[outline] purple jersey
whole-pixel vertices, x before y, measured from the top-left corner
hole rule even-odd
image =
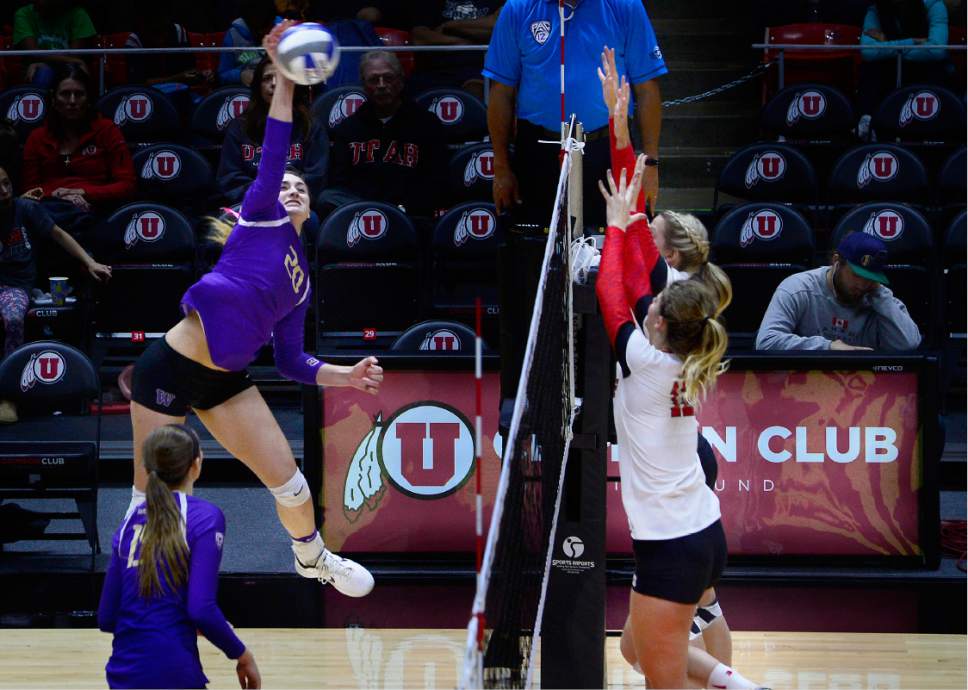
[[[183,310],[197,310],[203,324],[212,361],[219,367],[235,371],[243,369],[253,361],[259,349],[272,337],[277,367],[288,378],[313,386],[321,361],[303,352],[304,324],[310,298],[309,264],[304,254],[300,238],[278,198],[285,169],[292,124],[268,118],[258,174],[246,193],[238,222],[233,230],[215,267],[188,290],[182,299]]]
[[[99,629],[114,634],[112,654],[106,666],[107,684],[112,688],[203,688],[208,681],[202,670],[197,650],[197,631],[201,633],[231,659],[238,658],[246,650],[218,607],[216,599],[219,567],[225,530],[225,520],[221,509],[203,500],[174,491],[174,497],[183,518],[183,532],[190,551],[188,580],[176,591],[171,590],[162,579],[163,595],[145,598],[138,593],[138,560],[140,556],[141,536],[146,520],[146,509],[143,503],[129,516],[114,535],[111,559],[102,591],[98,614]]]

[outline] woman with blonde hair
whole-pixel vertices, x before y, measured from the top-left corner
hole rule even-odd
[[[125,520],[113,538],[110,562],[103,585],[98,614],[99,629],[114,634],[112,653],[105,670],[110,688],[204,688],[208,682],[200,663],[197,643],[198,631],[230,659],[234,659],[241,688],[260,688],[261,678],[253,655],[237,636],[217,605],[218,574],[226,527],[224,515],[218,507],[191,494],[202,469],[202,455],[197,434],[187,426],[176,424],[156,428],[144,441],[142,456],[148,475],[145,500]]]
[[[297,574],[331,584],[346,596],[363,597],[373,588],[373,577],[365,568],[326,549],[316,527],[310,489],[275,418],[246,371],[261,347],[272,340],[277,368],[283,376],[307,385],[348,386],[376,394],[384,377],[375,357],[367,357],[352,367],[327,364],[303,351],[305,318],[310,300],[310,265],[303,252],[300,232],[309,215],[309,190],[302,177],[285,169],[292,128],[294,84],[279,71],[266,124],[258,175],[246,193],[235,227],[216,228],[216,239],[225,245],[216,267],[188,289],[181,302],[185,317],[144,352],[134,368],[131,411],[135,451],[133,496],[129,512],[141,502],[149,476],[140,452],[144,437],[161,425],[183,422],[190,408],[224,448],[248,466],[275,498],[277,514],[291,538]],[[262,42],[271,60],[275,62],[279,37],[292,23],[283,21]]]
[[[722,369],[721,359],[729,340],[718,318],[731,300],[732,290],[726,274],[708,261],[709,246],[704,227],[695,217],[669,212],[660,215],[651,233],[644,215],[644,200],[637,190],[627,198],[628,208],[637,212],[625,222],[618,252],[614,229],[610,227],[599,277],[599,299],[610,296],[613,309],[609,331],[617,350],[628,347],[640,323],[649,343],[660,342],[681,360],[681,379],[672,382],[670,391],[661,392],[662,378],[648,371],[652,389],[643,393],[654,416],[672,419],[667,425],[653,418],[644,428],[624,424],[618,434],[623,458],[638,451],[638,468],[667,478],[679,476],[669,487],[687,487],[694,503],[707,509],[707,514],[682,512],[683,520],[676,526],[672,511],[663,506],[661,491],[649,499],[649,487],[662,486],[631,477],[628,490],[623,472],[623,496],[629,516],[636,512],[636,499],[657,501],[654,507],[646,507],[639,534],[650,538],[636,537],[635,520],[631,520],[637,563],[630,612],[621,641],[623,656],[640,671],[645,668],[652,685],[660,687],[683,687],[687,676],[693,683],[715,687],[746,688],[757,687],[727,665],[731,662],[731,639],[712,586],[725,562],[725,545],[719,520],[718,502],[713,491],[716,465],[711,452],[700,452],[701,472],[694,447],[682,438],[670,444],[671,427],[692,427],[693,438],[698,437],[694,414],[696,400]],[[627,129],[628,87],[624,79],[619,86],[613,52],[606,48],[601,75],[604,98],[611,114],[613,173],[609,183],[632,176],[631,162],[635,161]],[[707,577],[698,576],[689,592],[667,581],[659,563],[667,556],[681,557],[684,549],[697,547],[687,540],[701,540],[714,569],[704,562]],[[644,644],[651,649],[659,638],[673,646],[665,652],[643,656],[640,652]],[[675,614],[692,611],[684,630],[667,627]],[[706,641],[710,653],[688,646],[687,640]],[[632,376],[627,360],[620,357],[622,380]],[[649,610],[660,615],[657,626],[649,624]],[[615,417],[619,429],[620,397],[617,393]],[[687,530],[706,522],[705,528],[691,535]],[[648,161],[641,156],[635,169],[640,172]],[[685,609],[666,606],[670,601],[685,605]],[[669,450],[670,458],[649,456]],[[635,461],[628,463],[628,474],[634,474]],[[639,410],[630,419],[645,421]],[[694,590],[705,578],[708,582],[703,589]],[[700,450],[710,450],[700,437]],[[654,583],[642,582],[658,574]],[[697,486],[695,475],[706,480]],[[664,685],[672,677],[676,684]],[[689,501],[679,494],[678,502]]]

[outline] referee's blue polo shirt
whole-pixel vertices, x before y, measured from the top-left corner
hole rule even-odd
[[[608,125],[608,112],[603,102],[596,70],[601,64],[600,56],[605,45],[615,49],[618,71],[635,84],[651,80],[668,72],[642,0],[580,0],[575,10],[565,6],[566,116],[575,112],[587,132]],[[517,89],[517,117],[556,132],[560,130],[560,26],[558,0],[508,0],[499,15],[486,56],[483,75]]]

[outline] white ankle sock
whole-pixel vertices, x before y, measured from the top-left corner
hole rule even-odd
[[[300,563],[307,566],[315,564],[324,550],[324,543],[320,535],[317,530],[310,538],[303,540],[292,538],[293,549]]]
[[[758,686],[738,672],[720,662],[714,669],[710,675],[707,683],[707,687],[716,689],[735,690],[752,690]]]
[[[134,486],[132,486],[131,493],[132,497],[125,514],[125,520],[129,517],[139,505],[145,501],[146,497],[145,493],[139,490]]]

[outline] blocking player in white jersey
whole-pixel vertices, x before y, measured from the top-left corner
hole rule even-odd
[[[673,282],[657,295],[652,283],[665,285],[666,268],[653,241],[628,242],[625,231],[631,224],[646,222],[643,213],[629,214],[635,205],[646,157],[639,158],[630,185],[623,169],[618,185],[609,173],[609,189],[601,188],[606,200],[609,225],[599,271],[597,290],[606,326],[619,362],[619,380],[614,401],[617,436],[622,452],[620,462],[623,502],[631,527],[636,566],[630,605],[631,636],[636,656],[652,687],[687,687],[689,630],[703,593],[716,583],[725,565],[726,547],[717,498],[707,485],[696,452],[697,425],[694,411],[699,399],[723,369],[722,360],[727,344],[727,333],[717,319],[718,300],[700,279]],[[756,687],[733,670],[713,660],[713,669],[698,682],[712,687],[743,688]],[[627,290],[637,282],[646,315],[640,329],[634,321]]]

